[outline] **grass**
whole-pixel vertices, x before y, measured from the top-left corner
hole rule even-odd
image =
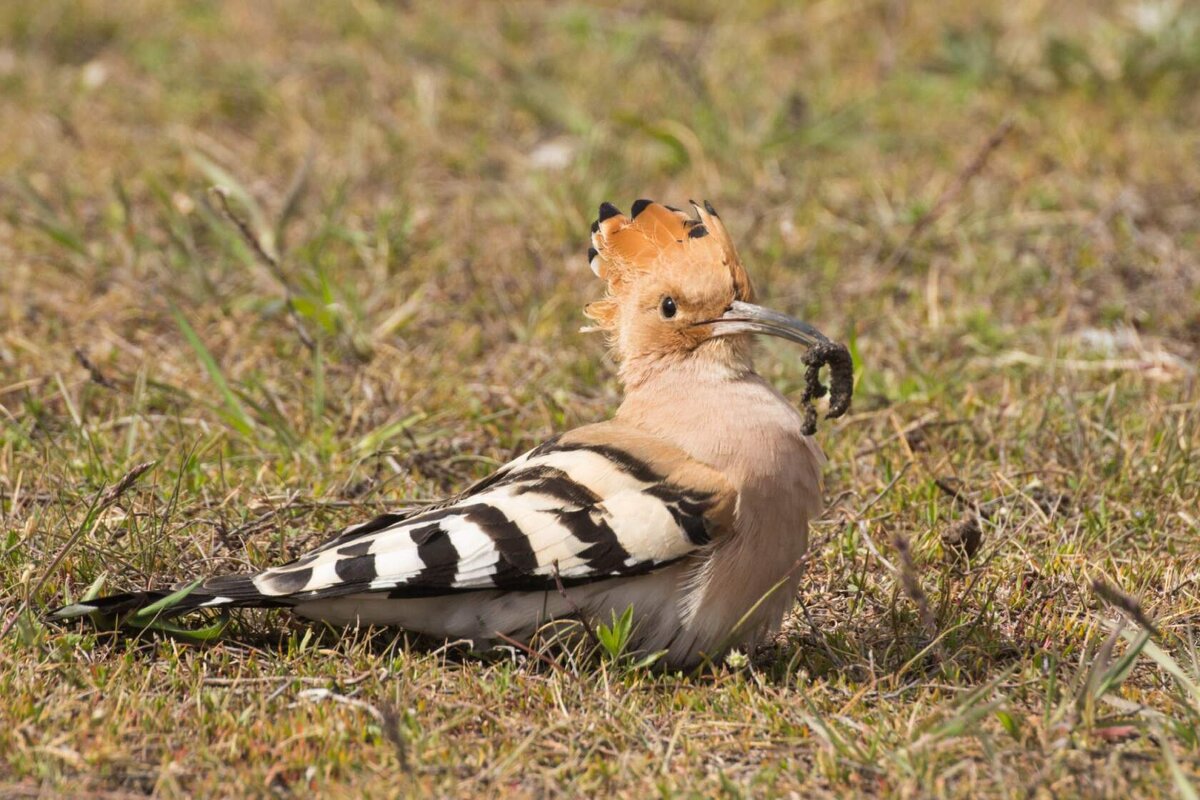
[[[9,0],[0,12],[0,554],[0,795],[434,795],[1195,797],[1200,781],[1200,393],[1200,15],[1187,3],[674,3],[658,5],[201,2],[174,4]],[[40,611],[96,589],[132,589],[275,563],[379,507],[422,503],[452,492],[555,431],[607,416],[620,397],[601,343],[578,332],[581,305],[600,291],[584,264],[587,228],[600,200],[711,198],[729,225],[764,298],[850,344],[860,364],[854,410],[822,431],[830,509],[816,528],[798,609],[774,644],[693,675],[664,674],[620,656],[556,650],[478,657],[382,631],[334,632],[298,623],[279,613],[241,614],[218,640],[201,646],[145,631],[133,638],[41,622]],[[804,388],[800,352],[767,343],[759,367],[797,402]],[[215,185],[263,246],[257,254],[224,213]],[[964,559],[964,521],[978,516],[978,548]],[[144,461],[155,465],[116,496],[110,489]],[[1013,128],[973,167],[1006,120]]]

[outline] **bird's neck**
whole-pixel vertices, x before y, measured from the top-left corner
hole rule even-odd
[[[637,382],[627,382],[626,396],[615,419],[661,437],[683,448],[689,455],[735,477],[773,470],[782,450],[792,449],[801,437],[802,418],[790,403],[754,371],[748,347],[732,347],[692,353],[686,358],[659,362],[656,369],[640,372]]]
[[[803,434],[803,417],[796,408],[753,368],[748,343],[734,341],[734,347],[693,353],[691,357],[659,363],[658,368],[640,373],[638,381],[626,384],[626,396],[615,416],[616,420],[653,434],[679,447],[693,457],[723,472],[737,487],[744,481],[787,480],[787,470],[793,462],[817,463],[822,460],[815,442]]]
[[[657,394],[665,385],[712,385],[731,380],[737,380],[754,372],[750,341],[746,336],[736,336],[709,340],[693,351],[652,351],[622,358],[619,375],[628,397],[649,391]]]

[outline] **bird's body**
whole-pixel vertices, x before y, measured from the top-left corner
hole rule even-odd
[[[586,431],[599,441],[621,443],[626,426],[653,435],[664,451],[670,441],[698,462],[713,467],[728,483],[735,500],[731,535],[719,536],[697,548],[685,542],[688,554],[680,558],[672,551],[662,567],[637,576],[621,576],[575,584],[560,561],[561,593],[552,579],[532,590],[489,591],[396,600],[340,598],[296,606],[295,611],[305,617],[344,624],[368,623],[398,626],[452,639],[492,640],[499,634],[525,641],[542,622],[580,612],[602,621],[632,605],[639,623],[635,645],[645,651],[668,651],[668,662],[684,665],[701,653],[715,655],[718,649],[752,642],[777,627],[792,601],[799,575],[794,566],[807,547],[807,523],[820,512],[820,451],[810,437],[800,434],[801,417],[789,403],[758,376],[752,374],[695,386],[688,396],[664,388],[661,403],[625,402],[612,422],[590,426]],[[729,402],[740,408],[759,408],[750,425],[740,420],[735,431],[728,429],[734,418],[722,411]],[[762,599],[757,612],[743,621],[742,616]]]
[[[582,616],[603,622],[632,605],[636,624],[631,645],[640,651],[666,651],[665,663],[684,667],[736,645],[752,644],[777,627],[793,601],[809,523],[821,509],[820,475],[823,458],[798,411],[753,369],[746,333],[766,332],[811,343],[821,336],[802,324],[751,305],[748,279],[716,214],[707,205],[694,217],[640,200],[629,219],[605,203],[593,231],[589,263],[608,284],[609,296],[587,310],[615,344],[627,396],[612,420],[570,431],[533,449],[446,503],[417,513],[386,515],[346,530],[328,543],[290,563],[255,574],[209,578],[170,611],[228,606],[287,606],[303,617],[339,624],[388,624],[435,636],[486,642],[501,638],[527,639],[551,619]],[[70,606],[57,612],[61,618],[97,611],[119,614],[145,607],[166,593],[144,591]]]

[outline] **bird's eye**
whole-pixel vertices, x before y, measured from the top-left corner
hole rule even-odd
[[[677,311],[676,303],[673,298],[668,296],[664,298],[661,303],[661,312],[663,317],[668,319],[672,318],[676,315]]]

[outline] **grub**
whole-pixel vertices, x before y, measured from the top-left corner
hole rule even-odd
[[[818,344],[809,349],[802,359],[806,365],[805,388],[801,401],[804,415],[804,435],[812,435],[816,432],[817,416],[814,401],[828,394],[830,399],[826,419],[842,417],[849,410],[853,389],[853,361],[845,345],[829,341]],[[829,387],[820,381],[820,371],[823,366],[829,366]]]

